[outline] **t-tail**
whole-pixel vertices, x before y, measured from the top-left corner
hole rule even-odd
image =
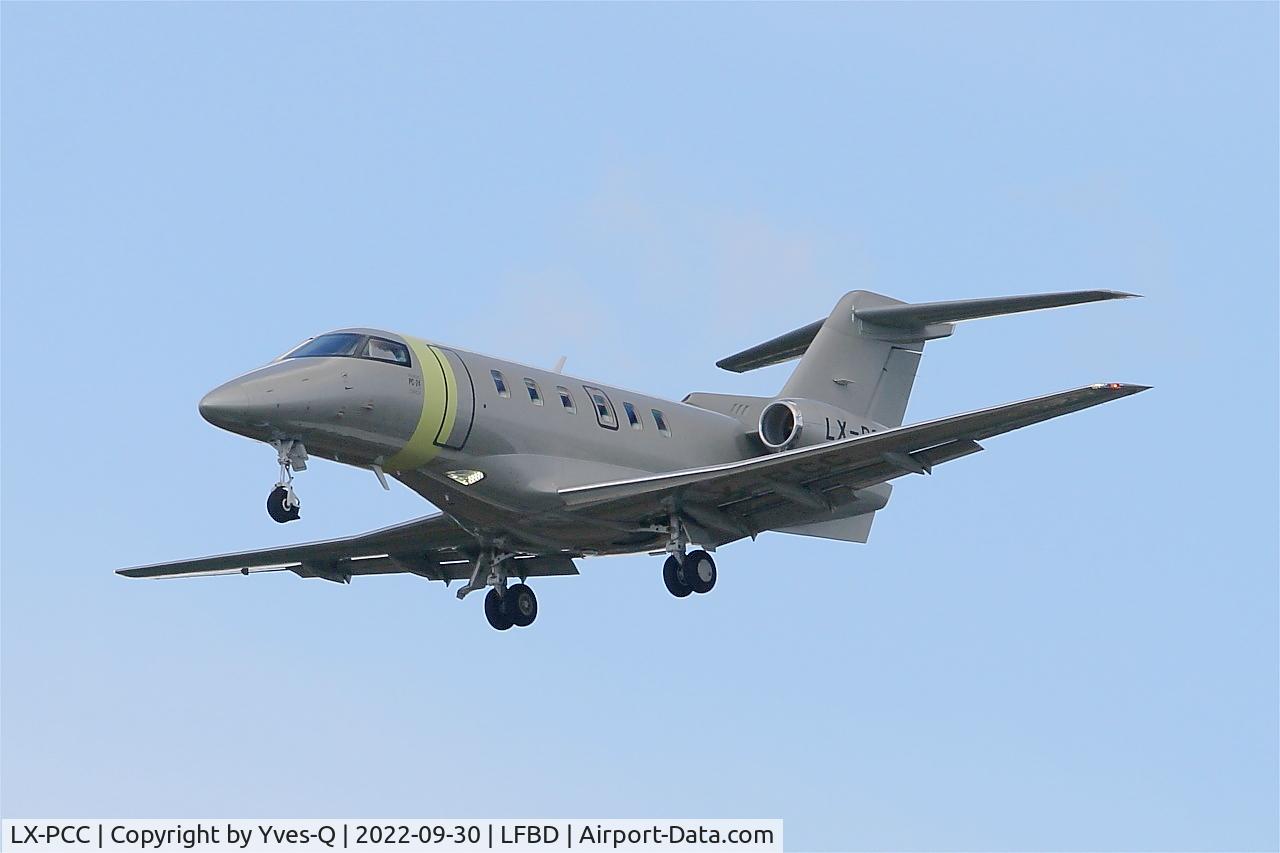
[[[829,316],[718,361],[718,366],[738,373],[799,358],[799,362],[777,398],[818,400],[886,427],[901,426],[925,342],[952,335],[956,322],[1135,296],[1118,291],[1092,290],[926,303],[907,303],[876,293],[858,290],[844,295]]]

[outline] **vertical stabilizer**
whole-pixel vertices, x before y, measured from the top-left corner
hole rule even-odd
[[[957,322],[1106,300],[1132,298],[1135,294],[1106,290],[1087,290],[914,304],[867,291],[852,291],[842,298],[827,319],[812,323],[718,361],[718,366],[737,373],[798,358],[800,362],[778,396],[818,400],[886,426],[901,426],[925,341],[951,335]]]
[[[854,317],[857,310],[904,305],[901,301],[866,291],[854,291],[845,295],[817,331],[779,396],[819,400],[887,426],[901,426],[926,337],[866,324]]]

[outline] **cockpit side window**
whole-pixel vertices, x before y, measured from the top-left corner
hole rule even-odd
[[[283,358],[353,356],[364,339],[364,335],[348,333],[334,333],[320,336],[305,342],[284,355]]]
[[[410,355],[407,347],[400,343],[380,338],[370,337],[361,353],[362,357],[381,361],[385,361],[405,366],[410,366]]]

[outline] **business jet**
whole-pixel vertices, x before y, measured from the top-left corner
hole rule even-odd
[[[716,548],[769,530],[865,544],[875,515],[889,503],[892,481],[977,452],[980,440],[1146,390],[1147,386],[1107,382],[909,425],[902,422],[925,342],[950,336],[961,321],[1133,296],[1101,290],[912,304],[860,289],[844,295],[829,316],[719,361],[717,366],[738,373],[799,358],[781,392],[771,397],[694,392],[677,402],[378,329],[348,327],[311,338],[277,359],[212,390],[199,402],[199,414],[216,427],[268,444],[276,451],[279,477],[267,500],[267,513],[278,523],[297,521],[302,509],[293,478],[313,456],[370,470],[384,489],[392,476],[443,511],[356,536],[118,570],[130,578],[169,578],[288,570],[301,577],[348,584],[354,576],[406,573],[441,582],[463,581],[458,598],[487,588],[483,610],[496,630],[529,626],[539,609],[528,579],[577,574],[576,558],[646,552],[665,556],[661,577],[675,597],[709,593],[717,583]]]

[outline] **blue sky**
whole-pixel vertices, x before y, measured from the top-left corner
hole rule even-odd
[[[692,5],[3,5],[3,662],[2,801],[4,816],[781,816],[792,849],[1276,849],[1278,839],[1277,330],[1277,8],[1276,4]],[[498,635],[469,601],[415,578],[369,578],[345,587],[280,575],[143,584],[112,575],[119,566],[356,532],[430,511],[402,486],[384,494],[370,474],[320,462],[298,478],[307,516],[281,528],[262,509],[275,474],[271,451],[202,423],[194,405],[204,391],[326,328],[372,324],[550,367],[562,353],[577,373],[676,398],[695,390],[774,394],[788,367],[733,377],[715,359],[826,314],[844,291],[861,287],[916,301],[1085,288],[1136,290],[1148,298],[969,324],[927,349],[907,418],[913,421],[1108,379],[1154,384],[1155,391],[986,442],[987,452],[901,482],[866,546],[773,535],[722,549],[715,594],[677,602],[665,592],[653,557],[586,561],[582,577],[539,582],[541,616],[533,630]]]

